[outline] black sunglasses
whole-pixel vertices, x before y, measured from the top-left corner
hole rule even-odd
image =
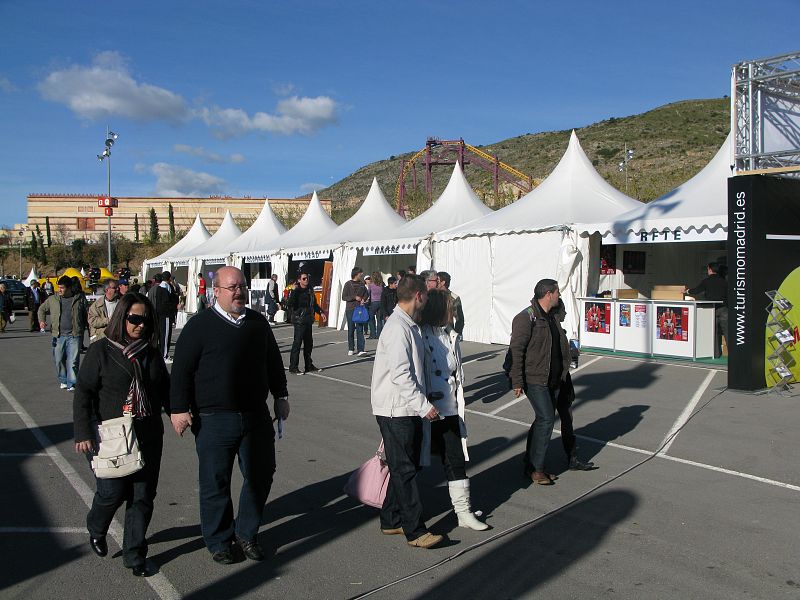
[[[135,326],[141,325],[146,322],[146,317],[142,315],[134,314],[128,314],[126,317],[127,322]]]

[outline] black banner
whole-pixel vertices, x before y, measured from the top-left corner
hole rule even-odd
[[[729,357],[728,385],[731,389],[746,390],[759,390],[773,383],[768,378],[770,367],[767,357],[771,352],[767,326],[769,299],[766,295],[767,291],[783,289],[793,304],[800,306],[800,287],[791,281],[800,277],[800,181],[791,178],[759,175],[730,177],[728,189],[728,328],[727,342]]]

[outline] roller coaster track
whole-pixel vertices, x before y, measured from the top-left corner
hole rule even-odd
[[[531,191],[540,181],[499,160],[497,156],[493,156],[478,148],[466,143],[462,139],[456,140],[441,140],[437,138],[428,138],[426,146],[417,152],[409,159],[403,162],[400,176],[397,183],[395,196],[398,212],[404,212],[403,203],[405,192],[405,177],[415,166],[418,160],[423,157],[426,170],[426,191],[432,195],[431,168],[435,165],[450,165],[455,164],[456,160],[444,160],[439,156],[434,158],[433,149],[442,149],[441,154],[448,152],[454,152],[458,154],[457,161],[461,163],[463,168],[465,162],[475,164],[485,170],[493,173],[495,195],[497,194],[501,180],[517,188],[523,194]]]

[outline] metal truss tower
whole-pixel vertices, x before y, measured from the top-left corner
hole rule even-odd
[[[763,173],[800,175],[800,52],[762,59],[746,61],[733,66],[732,73],[731,114],[731,129],[734,133],[734,166],[736,174]]]

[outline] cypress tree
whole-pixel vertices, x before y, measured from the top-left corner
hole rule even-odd
[[[149,214],[149,218],[150,224],[149,233],[150,243],[156,243],[159,237],[158,228],[158,221],[155,209],[151,207]]]
[[[140,241],[139,226],[138,218],[138,214],[139,213],[135,214],[134,226],[135,240],[137,243]]]
[[[168,203],[168,214],[169,234],[169,238],[170,242],[174,242],[176,233],[175,231],[174,214],[172,203]]]
[[[49,216],[46,216],[45,220],[46,230],[46,236],[47,246],[51,248],[52,242],[51,229],[50,227]]]

